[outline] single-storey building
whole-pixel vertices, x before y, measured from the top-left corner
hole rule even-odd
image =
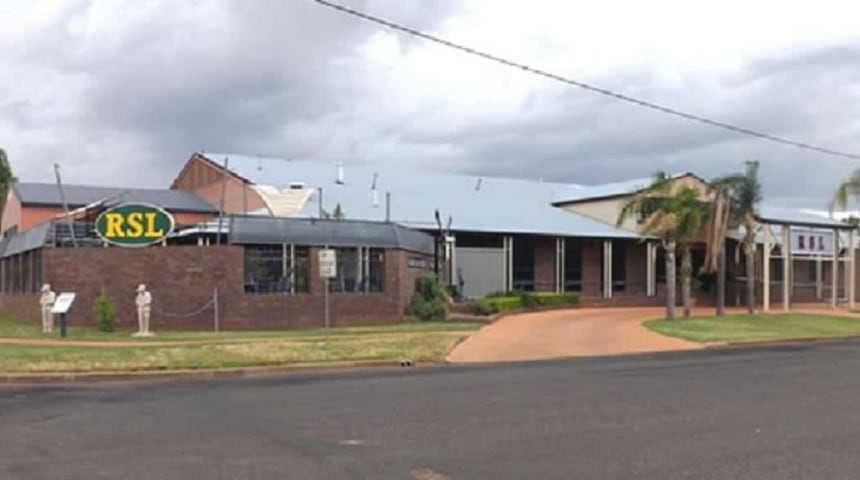
[[[222,328],[283,328],[319,325],[323,306],[317,252],[324,247],[337,249],[337,277],[329,284],[336,324],[391,322],[401,319],[418,277],[432,270],[467,299],[510,290],[577,292],[584,306],[665,304],[665,257],[656,239],[642,237],[637,230],[644,218],[631,218],[616,227],[616,218],[623,202],[650,184],[649,178],[603,185],[585,185],[390,168],[221,154],[193,153],[167,190],[146,190],[66,186],[62,195],[56,185],[18,184],[11,190],[2,221],[5,237],[0,245],[0,286],[3,308],[17,315],[36,319],[36,293],[42,282],[80,293],[72,322],[88,322],[91,302],[102,288],[118,303],[122,323],[133,324],[132,302],[135,284],[146,283],[154,294],[153,327],[209,327],[215,317]],[[856,293],[856,239],[851,226],[823,216],[765,206],[760,210],[756,268],[760,302],[764,305],[812,302],[853,304]],[[126,202],[151,204],[168,210],[176,219],[177,229],[157,245],[137,249],[110,246],[95,234],[94,222],[101,211]],[[728,303],[745,303],[745,262],[735,233],[728,240]],[[693,244],[694,295],[698,304],[714,302],[715,276],[698,271],[705,258],[703,241]],[[708,202],[708,182],[691,173],[673,175],[673,185],[698,189]],[[70,223],[77,240],[78,249],[69,242]]]

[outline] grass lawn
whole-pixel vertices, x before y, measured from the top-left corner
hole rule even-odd
[[[342,362],[398,361],[407,358],[417,362],[442,361],[452,347],[466,336],[468,332],[429,332],[379,336],[369,334],[332,336],[327,350],[322,338],[273,339],[263,342],[244,342],[173,346],[105,347],[6,345],[0,346],[0,372],[13,373],[159,370],[213,368],[278,365],[306,366]]]
[[[234,331],[217,333],[200,331],[162,331],[152,339],[133,339],[130,331],[103,333],[92,328],[71,326],[68,331],[68,339],[75,340],[136,342],[140,345],[126,346],[23,345],[10,344],[0,346],[0,372],[9,373],[123,371],[215,368],[281,365],[306,366],[345,362],[399,361],[406,358],[416,362],[440,362],[456,344],[483,324],[470,322],[423,322],[380,326],[331,328],[328,348],[325,348],[325,329],[270,331]],[[0,315],[0,338],[59,338],[58,333],[42,334],[40,326],[22,322]],[[148,341],[213,340],[209,343],[165,345],[147,345]]]
[[[134,341],[143,343],[154,341],[224,339],[248,339],[318,337],[325,335],[324,328],[294,330],[250,331],[178,331],[172,330],[156,331],[156,336],[148,338],[132,338],[133,330],[120,330],[108,333],[101,332],[92,327],[69,325],[67,329],[67,338],[76,340],[99,341]],[[351,327],[333,327],[330,332],[331,336],[394,333],[435,332],[452,332],[477,330],[482,324],[473,322],[417,322],[388,325]],[[59,338],[59,326],[55,326],[54,332],[50,334],[41,333],[41,325],[24,322],[0,313],[0,338]]]
[[[860,316],[856,318],[808,314],[775,314],[750,315],[742,314],[720,317],[694,317],[687,319],[679,319],[673,322],[662,320],[651,320],[644,323],[645,327],[660,334],[703,343],[708,342],[736,342],[838,337],[860,335]]]

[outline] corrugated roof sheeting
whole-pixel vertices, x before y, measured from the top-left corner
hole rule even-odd
[[[408,229],[392,223],[345,220],[328,220],[262,217],[256,216],[232,216],[225,220],[229,230],[229,242],[239,244],[273,244],[290,243],[294,244],[338,247],[343,246],[361,246],[385,248],[399,248],[428,254],[432,254],[434,250],[433,240],[431,236],[424,233]]]
[[[309,187],[322,187],[324,208],[331,213],[339,203],[347,219],[385,221],[385,192],[391,192],[391,221],[413,228],[436,229],[434,213],[437,208],[446,223],[448,215],[452,217],[452,230],[459,231],[511,233],[608,238],[639,238],[637,234],[550,205],[555,196],[581,188],[576,185],[529,180],[473,176],[420,171],[408,171],[385,167],[374,167],[345,164],[343,185],[336,183],[336,165],[331,163],[251,157],[228,154],[204,154],[211,159],[229,158],[230,170],[255,183],[283,187],[292,182],[303,182]],[[305,204],[301,215],[308,218],[318,216],[319,200],[316,192]],[[376,202],[371,188],[375,175],[377,188]]]
[[[145,189],[114,187],[101,187],[74,185],[64,185],[63,190],[68,204],[73,207],[83,206],[110,197],[121,196],[113,202],[136,202],[153,204],[169,210],[192,212],[215,212],[216,208],[193,192],[178,190],[156,189]],[[22,203],[33,205],[62,205],[62,200],[58,187],[54,184],[18,182],[12,186]]]
[[[854,228],[850,225],[837,219],[811,213],[802,210],[776,207],[768,205],[762,205],[759,209],[758,217],[763,221],[784,224],[791,224],[801,226],[827,227],[848,230]]]
[[[45,244],[52,224],[47,222],[36,226],[26,231],[7,238],[0,242],[0,257],[7,257],[43,247]]]

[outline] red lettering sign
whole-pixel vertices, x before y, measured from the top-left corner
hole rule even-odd
[[[815,250],[815,238],[814,236],[810,236],[809,241],[809,249],[811,250]]]
[[[819,236],[819,250],[824,252],[825,248],[823,236]]]

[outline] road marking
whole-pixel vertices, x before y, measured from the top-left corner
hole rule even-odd
[[[424,468],[422,469],[414,469],[410,472],[413,477],[417,480],[450,480],[450,477],[447,476],[428,468]]]

